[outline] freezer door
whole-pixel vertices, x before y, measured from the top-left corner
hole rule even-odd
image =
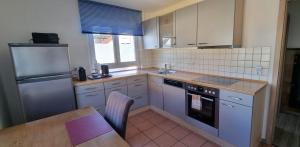
[[[47,47],[45,46],[37,46],[27,47],[22,46],[18,47],[11,47],[11,52],[15,68],[15,69],[17,80],[28,77],[34,77],[52,75],[60,74],[64,74],[70,72],[69,60],[68,51],[68,47],[66,46]]]
[[[27,121],[31,121],[39,119],[58,114],[70,111],[75,109],[75,98],[71,78],[63,78],[65,79],[48,80],[50,81],[37,80],[31,83],[22,83],[18,85],[20,97],[22,101],[25,113],[26,119]]]

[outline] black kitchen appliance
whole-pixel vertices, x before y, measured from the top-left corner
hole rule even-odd
[[[86,81],[87,79],[86,75],[86,71],[83,67],[79,67],[78,72],[78,80],[81,81]]]
[[[187,110],[188,116],[193,118],[199,121],[215,128],[218,128],[219,100],[219,91],[218,89],[201,86],[198,85],[186,84],[186,90]]]
[[[111,77],[111,75],[109,73],[109,66],[107,65],[101,65],[101,77],[103,78],[107,77]]]
[[[59,44],[59,39],[58,34],[54,33],[38,33],[34,32],[33,31],[32,36],[33,43],[38,44]]]

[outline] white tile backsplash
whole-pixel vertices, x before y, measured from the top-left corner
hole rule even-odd
[[[141,65],[146,64],[145,68],[152,65],[152,67],[164,68],[164,64],[171,64],[171,67],[176,70],[181,70],[200,73],[218,75],[223,76],[236,77],[248,79],[263,80],[268,80],[269,72],[270,68],[271,54],[271,47],[263,47],[259,48],[257,47],[255,48],[245,48],[223,49],[205,49],[183,48],[163,49],[149,50],[145,51],[141,60],[148,60],[146,61],[141,61]],[[262,67],[262,73],[256,71],[256,67]]]

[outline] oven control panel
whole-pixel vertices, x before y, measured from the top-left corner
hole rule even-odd
[[[196,85],[191,84],[187,84],[186,86],[186,90],[190,90],[198,93],[212,96],[217,97],[219,97],[219,89],[207,87]]]

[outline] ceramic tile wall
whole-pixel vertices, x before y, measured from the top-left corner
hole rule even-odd
[[[141,48],[139,51],[139,57],[140,57],[139,61],[140,67],[145,68],[153,67],[152,62],[152,52],[153,52],[152,50],[148,50]]]
[[[271,60],[271,47],[261,47],[257,48],[245,48],[223,49],[196,49],[188,48],[166,49],[162,49],[152,50],[152,57],[151,62],[153,67],[164,67],[165,62],[166,63],[171,65],[172,69],[179,70],[209,74],[218,75],[222,76],[235,77],[247,79],[262,80],[267,81],[269,77],[270,66]]]

